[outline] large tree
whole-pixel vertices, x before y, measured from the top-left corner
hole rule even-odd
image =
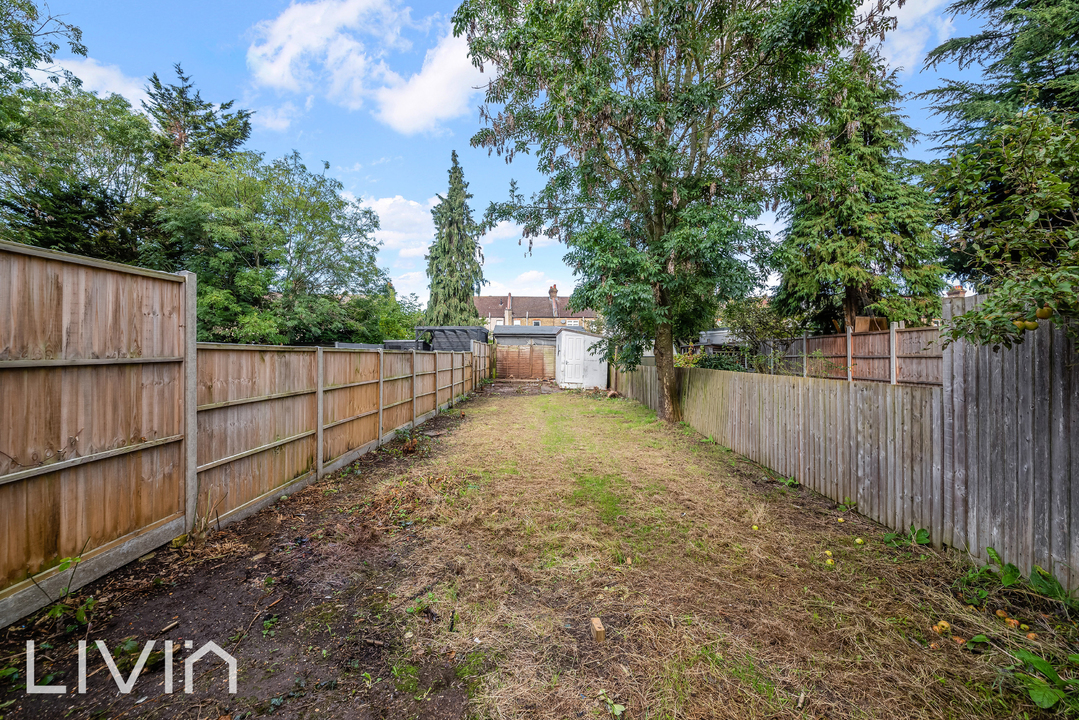
[[[452,151],[448,191],[445,197],[439,196],[439,202],[432,211],[436,235],[427,257],[430,295],[425,316],[426,324],[435,326],[480,325],[482,321],[472,298],[479,293],[484,281],[482,270],[482,251],[477,241],[481,231],[472,216],[468,201],[473,196],[467,192],[468,185],[464,180],[457,154]]]
[[[947,330],[952,341],[963,338],[996,347],[1022,343],[1025,332],[1048,320],[1067,330],[1079,348],[1079,130],[1072,121],[1050,112],[1031,109],[995,126],[981,142],[958,152],[935,166],[932,177],[940,207],[940,229],[948,246],[971,257],[970,271],[988,297],[981,305],[957,318]]]
[[[3,197],[0,212],[0,238],[123,262],[134,262],[137,258],[137,214],[132,205],[145,195],[152,156],[152,131],[147,118],[133,111],[127,101],[117,95],[101,97],[69,83],[53,89],[47,86],[30,89],[23,94],[20,112],[27,122],[17,142],[0,143],[0,191]]]
[[[647,333],[655,353],[660,381],[660,417],[673,422],[679,418],[672,341],[680,326],[714,320],[715,297],[743,291],[753,273],[742,259],[757,235],[742,222],[758,212],[759,187],[774,166],[785,130],[798,121],[791,103],[802,91],[817,52],[835,46],[848,28],[855,6],[848,0],[657,0],[572,2],[465,0],[454,16],[454,32],[466,35],[474,65],[495,69],[481,114],[488,126],[473,137],[473,144],[507,156],[533,152],[548,184],[528,202],[512,188],[510,202],[494,208],[487,221],[508,216],[523,224],[528,238],[545,233],[569,244],[568,262],[583,279],[571,299],[577,308],[587,303],[604,314],[609,331],[627,347],[621,355],[608,343],[607,356],[631,367],[639,357]]]
[[[925,65],[930,68],[953,62],[962,70],[977,65],[982,67],[982,79],[945,80],[942,86],[924,94],[934,101],[934,109],[948,120],[948,126],[933,135],[938,139],[950,143],[974,143],[998,123],[1009,123],[1020,109],[1033,106],[1055,113],[1074,114],[1079,111],[1079,0],[958,0],[946,9],[952,16],[965,15],[983,19],[983,29],[972,35],[949,39],[928,54]]]
[[[159,164],[190,156],[223,158],[239,151],[250,135],[252,111],[243,109],[233,110],[233,100],[217,104],[203,99],[189,76],[185,74],[178,62],[174,67],[177,83],[166,83],[154,72],[146,89],[148,99],[143,101],[143,108],[153,120],[159,133],[156,150]]]
[[[783,311],[809,314],[822,331],[834,320],[853,328],[855,317],[869,311],[893,321],[924,322],[939,315],[943,286],[939,244],[932,233],[933,206],[902,154],[915,134],[896,107],[902,98],[896,78],[877,57],[860,47],[851,54],[833,58],[818,83],[819,123],[810,135],[811,159],[791,178],[787,187],[789,224],[776,254],[777,266],[783,275],[776,302]]]

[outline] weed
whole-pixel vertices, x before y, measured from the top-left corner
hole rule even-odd
[[[262,631],[263,637],[275,637],[275,628],[279,621],[279,617],[276,615],[275,615],[263,621],[263,629]]]
[[[784,477],[780,476],[777,481],[789,488],[798,488],[800,484],[793,476],[789,477]]]
[[[620,717],[626,709],[624,705],[615,703],[613,699],[608,696],[605,690],[600,690],[598,694],[599,699],[605,703],[608,711],[615,717]]]
[[[912,524],[907,532],[896,532],[886,533],[882,539],[884,543],[897,548],[922,546],[930,544],[930,535],[927,529],[918,529]]]
[[[399,691],[411,694],[417,692],[419,685],[419,671],[417,667],[413,665],[403,664],[405,665],[394,665],[391,669],[391,673],[395,679],[395,685]]]

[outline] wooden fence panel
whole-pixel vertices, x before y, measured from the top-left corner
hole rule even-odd
[[[332,472],[341,460],[346,460],[358,450],[368,447],[378,439],[378,413],[379,353],[375,351],[323,349],[324,373],[324,472]]]
[[[317,354],[313,348],[200,344],[198,350],[198,516],[205,521],[230,518],[239,511],[249,510],[264,496],[315,471],[317,462]]]
[[[881,382],[890,382],[890,332],[868,332],[851,335],[852,378],[856,380],[865,380]]]
[[[897,381],[901,383],[941,385],[942,381],[942,361],[943,355],[939,338],[940,330],[934,327],[924,328],[896,329],[896,351]]]
[[[412,354],[401,352],[385,352],[383,358],[385,376],[383,387],[383,422],[382,435],[386,436],[398,429],[410,427],[413,420],[412,413]]]
[[[188,278],[0,242],[0,394],[7,408],[0,419],[0,628],[41,606],[43,595],[29,579],[30,575],[54,597],[71,577],[56,570],[63,557],[82,556],[76,588],[183,532],[186,509],[185,452],[185,351],[189,329]]]
[[[436,411],[438,407],[437,396],[437,366],[438,356],[434,353],[417,353],[417,415],[422,418]]]

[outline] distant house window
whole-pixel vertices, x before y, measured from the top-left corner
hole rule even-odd
[[[580,326],[580,320],[578,319],[568,319],[566,322],[567,326]]]
[[[504,319],[497,319],[496,318],[495,323],[496,326],[500,326],[504,325]]]
[[[519,326],[521,325],[521,321],[519,320],[514,320],[514,324],[515,326]]]
[[[538,321],[533,321],[532,324],[534,326],[540,326],[541,324],[541,322],[537,320]]]

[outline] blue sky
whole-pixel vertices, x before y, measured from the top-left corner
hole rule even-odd
[[[401,3],[397,0],[235,1],[169,3],[143,0],[76,1],[55,0],[49,8],[83,30],[88,58],[62,58],[60,63],[82,78],[87,90],[120,93],[137,105],[151,72],[171,79],[173,64],[180,61],[207,101],[236,100],[238,106],[256,110],[250,147],[274,158],[297,149],[313,169],[326,160],[349,193],[377,210],[382,223],[380,259],[399,291],[427,297],[424,252],[433,235],[430,213],[438,193],[445,193],[450,152],[457,150],[473,195],[472,208],[479,214],[491,199],[505,199],[510,178],[516,178],[525,192],[538,188],[542,181],[529,157],[521,157],[508,167],[502,159],[469,147],[469,139],[479,127],[478,110],[484,78],[467,60],[463,40],[453,38],[448,25],[456,4],[444,2]],[[544,295],[553,282],[564,295],[573,288],[573,275],[561,260],[565,248],[555,243],[541,244],[528,255],[514,227],[502,225],[484,238],[486,294]],[[884,53],[900,71],[905,92],[917,93],[938,83],[938,74],[918,72],[925,52],[948,37],[971,31],[968,20],[949,21],[944,15],[945,0],[909,0],[897,13],[899,27],[885,42]],[[918,100],[907,102],[911,124],[929,132],[937,125]],[[761,217],[762,227],[775,228],[774,217]],[[929,157],[926,148],[914,148],[913,157]],[[943,76],[958,78],[957,70],[945,69]]]

